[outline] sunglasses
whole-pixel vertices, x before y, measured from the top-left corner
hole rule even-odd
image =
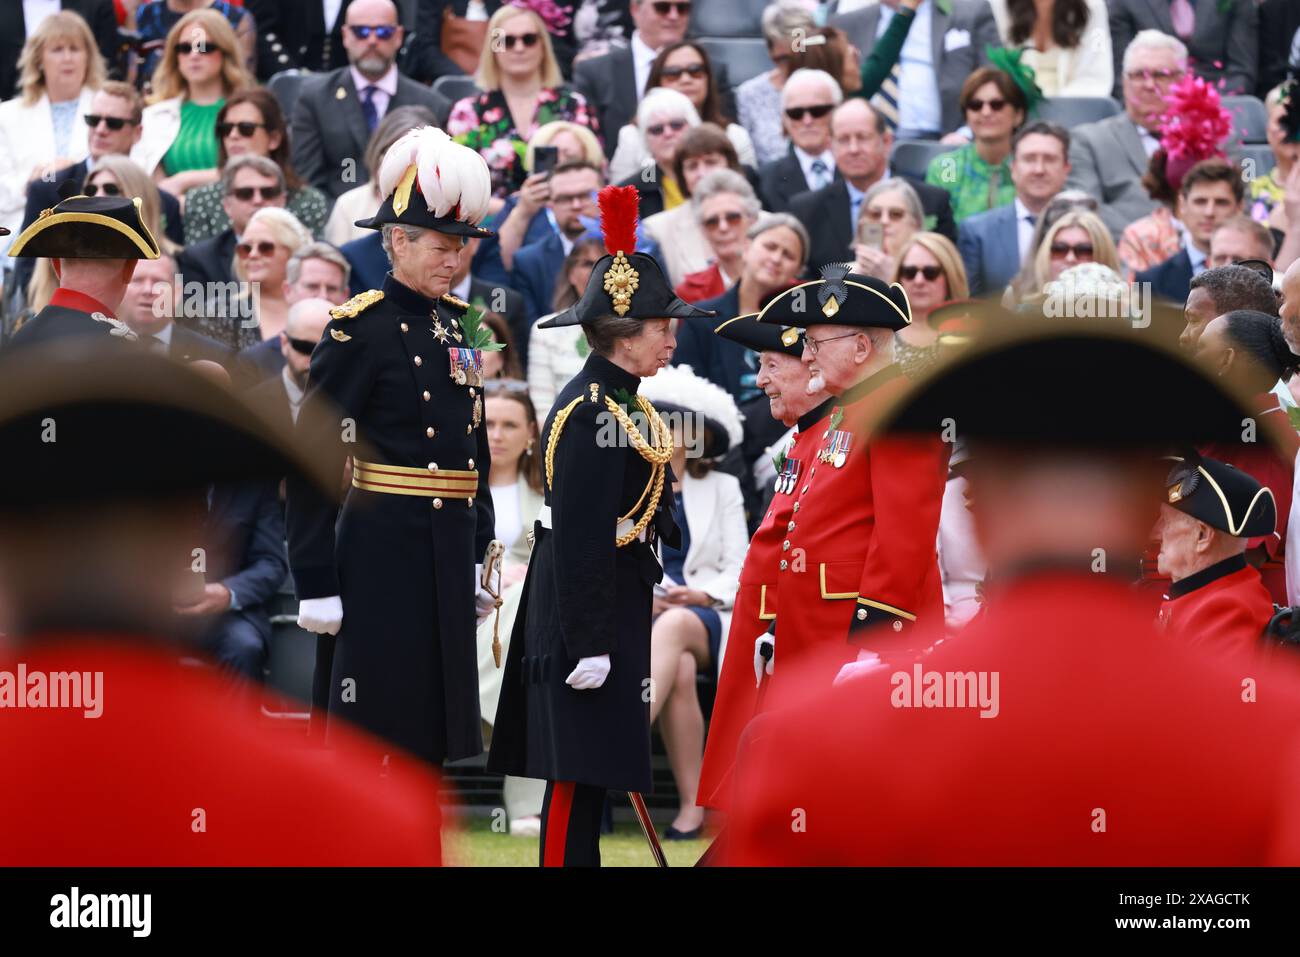
[[[239,200],[245,202],[252,201],[260,193],[261,200],[274,200],[282,194],[282,188],[276,184],[275,186],[253,187],[238,187],[232,188],[229,195],[233,195]]]
[[[804,107],[797,107],[789,108],[784,111],[786,116],[790,119],[797,122],[802,120],[806,114],[815,119],[819,119],[829,114],[834,108],[833,104],[819,104],[814,106]]]
[[[382,41],[390,40],[395,34],[398,28],[393,25],[370,26],[366,25],[349,25],[348,28],[357,39],[368,40],[372,34]]]
[[[942,267],[935,265],[927,265],[922,267],[914,265],[904,265],[899,268],[900,279],[913,280],[919,275],[923,276],[926,280],[932,282],[938,280],[943,274]]]
[[[313,352],[316,345],[316,341],[290,337],[286,335],[286,338],[291,348],[296,352],[303,355],[310,356]]]
[[[517,35],[503,34],[501,38],[503,45],[506,50],[511,50],[518,46],[525,48],[531,48],[536,46],[540,39],[540,34],[533,32]]]
[[[176,51],[179,56],[186,56],[193,52],[203,55],[221,54],[220,48],[214,45],[202,44],[193,44],[189,42],[181,42],[176,45]]]
[[[981,113],[986,105],[993,113],[997,113],[1001,111],[1008,105],[1008,101],[1003,98],[994,98],[986,100],[976,97],[970,99],[966,106],[967,112]]]
[[[98,127],[101,122],[107,125],[108,129],[112,131],[119,131],[128,124],[135,125],[135,121],[124,118],[105,116],[94,114],[84,114],[84,120],[89,128],[94,129]]]
[[[735,211],[729,211],[723,214],[712,215],[702,221],[703,227],[707,230],[712,231],[717,229],[724,220],[727,226],[734,227],[740,224],[744,218],[742,213]]]
[[[661,75],[664,79],[675,79],[679,78],[684,74],[694,78],[698,78],[707,74],[707,68],[705,64],[701,63],[696,63],[685,66],[666,67],[662,70]]]
[[[677,132],[685,128],[687,124],[685,120],[673,120],[666,123],[657,124],[646,127],[646,132],[652,136],[660,136],[668,129]]]
[[[237,130],[241,137],[248,138],[252,137],[257,129],[269,129],[267,124],[248,121],[222,122],[216,125],[217,136],[224,139]]]
[[[906,210],[899,208],[882,208],[867,207],[865,211],[866,218],[874,222],[880,222],[886,218],[891,222],[901,222],[908,214]]]
[[[236,252],[239,258],[244,259],[251,255],[254,250],[262,257],[271,257],[275,252],[276,248],[276,244],[272,242],[263,240],[255,244],[244,242],[237,244],[236,248]]]
[[[83,190],[84,195],[91,197],[101,194],[107,196],[122,196],[122,189],[116,183],[110,183],[98,184],[90,183],[85,186]]]
[[[681,17],[687,17],[691,9],[691,4],[684,2],[652,2],[651,6],[657,15],[663,17],[667,17],[670,13],[674,11]]]
[[[1050,255],[1055,258],[1062,258],[1072,252],[1077,258],[1093,257],[1094,248],[1091,243],[1070,244],[1063,242],[1053,242],[1050,246]]]

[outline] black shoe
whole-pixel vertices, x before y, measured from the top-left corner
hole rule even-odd
[[[670,824],[663,833],[663,839],[670,841],[687,841],[702,839],[703,824],[688,832],[680,831]]]

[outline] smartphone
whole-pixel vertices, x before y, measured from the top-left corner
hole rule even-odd
[[[857,240],[860,244],[877,249],[881,249],[883,242],[883,227],[882,223],[863,218],[859,223]]]
[[[533,173],[549,173],[559,164],[559,152],[557,147],[551,146],[539,146],[534,149],[534,158]]]

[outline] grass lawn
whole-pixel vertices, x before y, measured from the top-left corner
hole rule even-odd
[[[520,838],[492,831],[492,818],[475,816],[462,818],[458,830],[444,830],[444,855],[447,865],[483,867],[536,867],[538,863],[538,842],[536,838]],[[642,831],[637,822],[617,822],[614,834],[601,836],[602,867],[652,867],[655,863]],[[708,846],[708,841],[666,842],[661,841],[670,865],[674,867],[691,867]]]

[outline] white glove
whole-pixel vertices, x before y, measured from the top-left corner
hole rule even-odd
[[[886,663],[875,652],[864,650],[859,651],[856,661],[848,663],[842,667],[833,682],[833,686],[837,686],[844,682],[858,678],[886,668]]]
[[[761,686],[763,673],[765,669],[767,675],[772,675],[774,671],[775,637],[772,633],[765,633],[755,640],[753,661],[756,680],[756,687]],[[762,653],[763,646],[768,646],[771,650],[765,659]]]
[[[601,687],[607,678],[611,667],[611,660],[608,654],[581,658],[575,668],[566,679],[566,683],[576,690],[587,690]]]
[[[482,586],[483,567],[481,563],[476,565],[475,577],[476,589],[475,597],[476,613],[476,619],[480,622],[490,614],[495,608],[495,599]]]
[[[336,635],[340,628],[343,617],[343,610],[340,596],[330,596],[322,598],[308,599],[300,601],[298,620],[299,627],[314,633]]]

